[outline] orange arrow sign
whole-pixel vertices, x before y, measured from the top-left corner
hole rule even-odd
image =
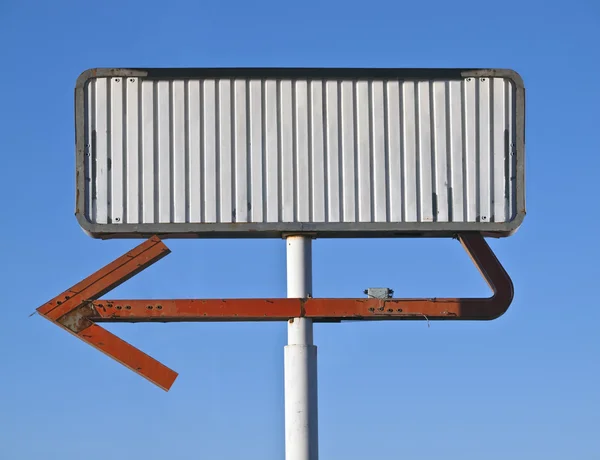
[[[157,237],[153,237],[114,261],[37,309],[41,315],[129,368],[166,391],[171,387],[178,374],[162,364],[93,322],[85,313],[94,308],[89,303],[100,297],[170,253],[169,249]]]
[[[513,299],[512,281],[481,234],[462,234],[457,237],[494,292],[490,298],[379,299],[373,298],[328,299],[324,298],[290,299],[180,299],[154,300],[97,300],[103,295],[171,252],[156,235],[37,309],[41,315],[113,358],[166,391],[172,386],[178,374],[101,327],[98,322],[134,322],[157,321],[161,322],[206,321],[286,321],[291,318],[304,317],[323,322],[337,322],[345,320],[407,320],[416,319],[439,320],[492,320],[505,313]]]

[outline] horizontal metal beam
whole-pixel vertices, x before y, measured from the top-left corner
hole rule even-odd
[[[37,309],[40,314],[123,364],[167,391],[178,374],[95,324],[103,322],[181,322],[248,321],[285,321],[299,317],[306,317],[318,322],[333,322],[357,320],[379,321],[388,320],[492,320],[505,313],[513,299],[513,283],[481,234],[458,234],[458,238],[493,291],[493,295],[488,298],[374,299],[376,298],[233,299],[97,300],[101,296],[171,252],[156,236],[152,238]]]
[[[93,320],[99,322],[141,322],[265,321],[279,321],[297,317],[305,317],[324,322],[354,320],[410,320],[417,319],[440,320],[490,320],[501,316],[508,308],[513,298],[513,288],[512,281],[495,256],[483,237],[478,234],[462,234],[459,239],[493,291],[493,296],[488,298],[387,299],[362,298],[319,298],[297,299],[280,298],[266,299],[196,299],[134,300],[103,300],[93,302]]]

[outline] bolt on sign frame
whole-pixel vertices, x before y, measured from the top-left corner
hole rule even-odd
[[[513,283],[483,237],[508,237],[520,227],[525,215],[525,91],[522,79],[515,71],[499,69],[389,69],[207,68],[203,69],[89,69],[78,78],[75,90],[76,154],[76,217],[82,228],[93,238],[142,238],[146,241],[37,309],[41,315],[167,391],[178,374],[99,326],[102,322],[288,321],[288,345],[285,352],[286,460],[317,460],[318,456],[316,376],[316,350],[312,336],[312,322],[399,320],[492,320],[505,313],[513,298]],[[313,238],[338,238],[451,237],[459,240],[494,292],[491,298],[445,299],[316,298],[312,295],[311,242]],[[164,238],[286,238],[288,259],[288,299],[217,299],[105,300],[102,296],[169,253]]]

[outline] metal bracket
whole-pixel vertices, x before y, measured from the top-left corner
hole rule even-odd
[[[368,288],[363,291],[365,295],[369,298],[389,299],[393,297],[393,295],[394,291],[392,289],[388,288]]]
[[[513,299],[513,283],[481,234],[458,234],[459,240],[493,291],[492,298],[453,298],[414,299],[370,298],[318,298],[296,299],[285,298],[263,299],[179,299],[157,300],[99,300],[100,297],[171,252],[156,235],[37,309],[41,315],[73,334],[167,391],[177,377],[177,373],[100,327],[97,322],[154,322],[265,321],[285,321],[297,317],[311,318],[316,322],[330,322],[354,320],[492,320],[506,312]]]

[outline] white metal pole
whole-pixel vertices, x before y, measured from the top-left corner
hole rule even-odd
[[[285,348],[284,372],[285,376],[285,410],[286,460],[318,460],[318,409],[317,386],[317,348],[313,343],[313,327],[312,320],[304,318],[292,318],[288,324],[288,344]],[[310,237],[300,236],[291,236],[286,238],[287,254],[287,298],[306,298],[312,295],[312,241]]]

